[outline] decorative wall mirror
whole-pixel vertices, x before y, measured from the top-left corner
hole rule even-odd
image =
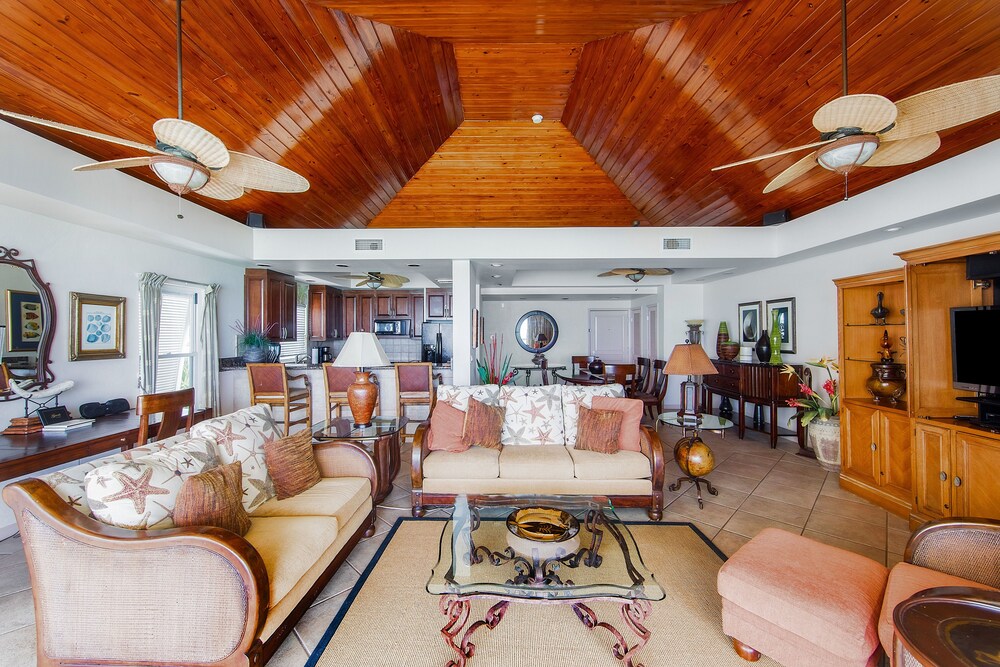
[[[544,359],[544,353],[553,347],[558,337],[558,327],[553,317],[544,311],[534,310],[526,313],[519,319],[515,328],[515,336],[520,347],[526,351],[534,353],[533,362],[539,365]]]
[[[55,379],[49,367],[49,355],[55,324],[55,312],[52,294],[48,285],[42,281],[36,269],[34,260],[21,260],[17,249],[0,246],[0,295],[4,300],[5,315],[0,320],[0,354],[9,371],[12,380],[31,380],[30,387],[44,387]],[[0,401],[19,399],[5,385],[0,393]]]

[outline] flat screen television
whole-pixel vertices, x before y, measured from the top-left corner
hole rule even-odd
[[[950,312],[951,323],[953,383],[955,388],[993,395],[1000,394],[1000,358],[995,349],[995,343],[1000,335],[1000,307],[964,307],[952,308]]]

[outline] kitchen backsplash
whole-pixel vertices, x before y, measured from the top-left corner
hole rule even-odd
[[[392,362],[421,361],[422,340],[418,339],[405,337],[395,337],[384,336],[378,338],[388,358]],[[345,344],[345,340],[332,341],[316,343],[320,346],[329,346],[334,357],[339,354]]]

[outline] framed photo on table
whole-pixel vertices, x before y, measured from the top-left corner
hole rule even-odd
[[[37,351],[39,342],[45,326],[40,296],[38,292],[13,290],[8,289],[6,293],[7,307],[7,315],[8,351],[15,352]]]
[[[773,322],[773,313],[777,310],[779,329],[781,333],[781,353],[796,354],[796,332],[795,297],[767,300],[766,305],[766,321]]]
[[[80,360],[124,358],[125,297],[119,297],[71,292],[71,318],[70,361]]]
[[[742,347],[753,347],[759,338],[761,333],[762,301],[756,301],[739,304],[738,309],[739,341]]]

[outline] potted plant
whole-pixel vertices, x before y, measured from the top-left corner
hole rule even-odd
[[[516,371],[510,368],[511,354],[504,356],[502,352],[503,344],[502,335],[498,343],[496,334],[492,334],[487,344],[480,350],[481,354],[477,356],[477,367],[480,380],[483,384],[490,384],[507,385],[513,378]]]
[[[840,454],[839,391],[838,381],[834,376],[835,372],[839,374],[839,368],[834,361],[825,356],[820,359],[806,362],[807,365],[825,369],[828,375],[827,379],[822,385],[823,396],[803,380],[790,364],[783,365],[782,373],[797,378],[802,396],[787,400],[788,405],[799,409],[789,420],[789,425],[796,417],[807,430],[807,442],[823,468],[832,472],[839,472],[841,459]]]
[[[268,334],[274,325],[270,325],[266,328],[262,327],[259,319],[255,323],[248,325],[241,321],[237,321],[232,327],[238,333],[237,344],[238,350],[242,350],[242,357],[246,363],[258,363],[264,361],[268,355],[269,347],[271,343]]]

